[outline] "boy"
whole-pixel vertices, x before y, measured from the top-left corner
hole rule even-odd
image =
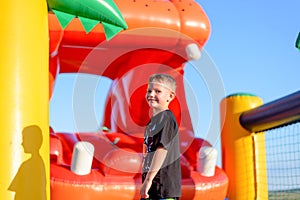
[[[171,76],[164,74],[153,74],[148,81],[148,87],[146,95],[146,99],[152,112],[152,116],[149,123],[147,124],[144,135],[144,155],[142,179],[142,184],[140,191],[141,199],[159,200],[168,199],[178,199],[181,195],[181,179],[180,156],[179,144],[178,127],[176,120],[173,114],[168,108],[171,101],[175,98],[176,82]]]

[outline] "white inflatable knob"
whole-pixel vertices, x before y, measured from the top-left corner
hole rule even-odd
[[[82,141],[81,142],[77,142],[74,146],[72,158],[71,169],[72,172],[78,175],[86,175],[90,173],[94,154],[94,147],[91,143]]]
[[[197,166],[197,171],[199,171],[201,175],[208,177],[214,176],[215,172],[215,168],[217,159],[217,150],[212,147],[209,147],[205,146],[207,147],[202,147],[199,152],[199,156]]]
[[[198,48],[197,44],[193,43],[192,43],[188,45],[187,44],[186,50],[187,56],[189,60],[197,60],[201,57],[201,53],[199,48]]]

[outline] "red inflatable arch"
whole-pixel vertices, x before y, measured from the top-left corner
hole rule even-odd
[[[170,106],[178,121],[182,155],[181,159],[182,173],[182,199],[190,200],[207,199],[225,199],[228,180],[223,170],[216,166],[214,176],[210,177],[202,176],[196,169],[198,160],[197,155],[201,146],[211,146],[208,142],[195,137],[187,105],[183,81],[184,67],[189,58],[185,51],[188,44],[196,44],[199,49],[203,48],[210,34],[210,25],[207,17],[200,5],[192,0],[150,0],[115,0],[116,4],[119,8],[128,26],[127,30],[122,31],[110,40],[106,40],[103,27],[101,22],[87,34],[80,23],[78,18],[73,19],[66,28],[62,29],[55,15],[49,12],[50,58],[50,94],[57,73],[86,73],[104,76],[110,78],[113,82],[107,99],[103,126],[107,127],[109,131],[104,130],[97,133],[59,133],[51,131],[51,200],[68,199],[78,200],[87,199],[139,199],[139,189],[141,182],[140,170],[142,161],[141,156],[143,137],[143,127],[147,122],[150,116],[144,115],[149,109],[144,99],[148,76],[154,73],[168,73],[176,79],[178,85],[176,99]],[[91,173],[87,175],[77,175],[71,172],[70,168],[74,144],[80,141],[87,141],[93,144],[95,149]]]

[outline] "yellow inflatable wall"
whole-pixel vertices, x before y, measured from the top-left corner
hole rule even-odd
[[[267,175],[266,166],[266,158],[264,133],[252,133],[242,127],[239,120],[242,113],[246,111],[259,106],[263,104],[262,100],[256,96],[248,94],[235,94],[223,99],[221,102],[221,124],[222,158],[223,169],[224,169],[229,178],[228,198],[231,200],[254,199],[268,199]]]
[[[48,69],[49,42],[48,33],[48,12],[45,0],[34,1],[32,0],[27,1],[12,0],[8,1],[1,1],[2,10],[0,13],[1,26],[0,37],[0,76],[1,80],[0,85],[1,96],[0,101],[0,128],[1,132],[0,137],[1,156],[0,175],[0,199],[6,200],[15,199],[46,199],[50,200],[50,185],[49,148],[49,140],[48,83],[49,70]]]

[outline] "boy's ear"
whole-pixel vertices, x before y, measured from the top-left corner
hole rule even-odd
[[[171,92],[170,95],[170,100],[173,100],[175,97],[176,96],[174,92]]]

